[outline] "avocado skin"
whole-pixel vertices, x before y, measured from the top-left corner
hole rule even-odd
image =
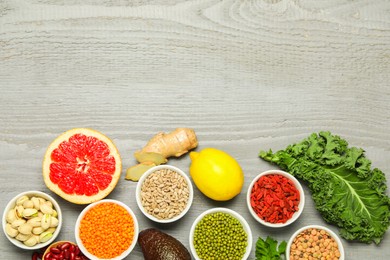
[[[138,242],[142,250],[143,255],[145,260],[191,260],[191,256],[189,252],[185,246],[179,241],[175,238],[155,228],[150,228],[144,230],[140,232],[138,238]]]

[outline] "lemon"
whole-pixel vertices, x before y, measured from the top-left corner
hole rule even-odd
[[[214,148],[206,148],[199,152],[191,152],[190,155],[191,162],[190,169],[190,174],[196,186],[203,194],[212,199],[218,201],[226,201],[231,199],[240,193],[244,182],[244,174],[239,164],[235,159],[225,152]]]

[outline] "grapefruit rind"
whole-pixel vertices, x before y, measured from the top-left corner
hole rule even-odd
[[[89,204],[93,202],[98,201],[108,196],[115,187],[119,181],[122,169],[121,158],[118,150],[110,138],[99,132],[95,130],[88,128],[75,128],[67,131],[58,136],[49,146],[46,151],[43,162],[43,178],[46,185],[49,189],[64,199],[75,204]],[[91,136],[96,138],[102,141],[108,145],[110,151],[110,155],[115,158],[115,171],[113,175],[110,183],[104,190],[100,190],[97,194],[89,196],[85,195],[70,194],[66,193],[50,180],[50,166],[52,162],[51,155],[54,150],[64,141],[66,141],[76,134],[83,134],[87,136]]]

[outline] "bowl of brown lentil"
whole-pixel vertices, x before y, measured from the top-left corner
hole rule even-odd
[[[289,240],[287,245],[286,254],[286,260],[305,259],[314,259],[345,260],[344,249],[341,241],[339,237],[331,230],[323,226],[317,225],[310,225],[301,228],[294,233]]]
[[[192,205],[193,197],[193,186],[188,176],[181,170],[175,166],[167,165],[159,165],[150,169],[143,174],[139,180],[136,189],[136,202],[142,213],[151,220],[160,223],[170,223],[178,220],[186,214]]]
[[[239,213],[227,208],[212,208],[204,212],[196,218],[190,230],[189,241],[191,252],[195,260],[206,259],[225,259],[238,260],[247,259],[250,254],[252,246],[252,232],[247,222]]]

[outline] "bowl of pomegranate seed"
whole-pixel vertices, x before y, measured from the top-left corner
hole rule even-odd
[[[303,188],[300,183],[295,177],[288,173],[280,170],[268,170],[257,175],[253,180],[249,186],[247,194],[247,205],[250,213],[258,222],[266,226],[279,228],[289,225],[298,219],[303,211],[305,200]]]

